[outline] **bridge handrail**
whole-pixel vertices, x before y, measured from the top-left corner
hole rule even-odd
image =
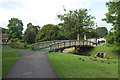
[[[38,49],[49,47],[50,44],[59,42],[68,41],[70,40],[53,40],[51,41],[47,41],[35,43],[33,43],[33,50],[40,50]]]
[[[52,43],[50,44],[50,51],[55,51],[56,49],[59,49],[59,48],[71,47],[71,46],[80,46],[81,45],[81,46],[84,46],[87,45],[87,46],[93,46],[93,42],[90,41],[86,41],[86,40],[69,40],[69,41],[63,41],[64,42]],[[68,43],[67,42],[68,42]],[[73,42],[73,43],[72,42]],[[82,42],[82,43],[81,43]],[[67,43],[67,44],[66,43]],[[86,43],[86,44],[85,43]],[[62,47],[61,47],[62,46]]]

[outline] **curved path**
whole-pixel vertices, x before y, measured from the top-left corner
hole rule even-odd
[[[29,51],[23,50],[11,49],[14,50],[20,53],[21,55],[19,59],[16,63],[8,73],[5,78],[58,78],[58,77],[51,67],[50,63],[47,56],[48,52],[48,48],[44,49],[43,49],[39,51]]]

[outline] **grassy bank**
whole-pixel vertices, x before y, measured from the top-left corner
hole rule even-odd
[[[53,68],[57,74],[60,78],[118,78],[118,59],[108,59],[100,58],[88,57],[84,56],[76,55],[65,53],[59,53],[55,52],[57,53],[50,53],[49,52],[48,57]],[[97,61],[92,61],[95,59],[97,59]],[[84,61],[82,61],[83,60],[84,58]],[[80,59],[81,57],[81,60]],[[102,61],[104,62],[101,62]],[[117,63],[114,63],[115,62]],[[108,64],[109,63],[111,64]]]
[[[90,55],[94,56],[99,52],[106,52],[106,57],[109,57],[114,58],[112,57],[117,58],[118,58],[118,56],[119,50],[114,48],[114,47],[101,46],[97,46],[95,47],[88,52],[86,53],[88,54],[92,54]]]
[[[2,77],[4,77],[15,63],[17,62],[15,61],[19,58],[20,54],[17,52],[10,50],[3,49],[2,52]]]

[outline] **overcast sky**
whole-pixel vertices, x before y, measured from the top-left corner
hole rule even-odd
[[[0,0],[0,27],[8,28],[7,27],[8,21],[9,19],[15,17],[13,18],[17,18],[21,20],[22,20],[22,21],[24,25],[24,32],[26,28],[28,23],[30,22],[34,25],[39,25],[41,27],[46,24],[57,24],[61,21],[59,19],[58,21],[56,14],[59,13],[63,13],[63,4],[64,6],[67,10],[70,10],[84,8],[90,9],[89,14],[90,14],[96,17],[95,23],[96,21],[98,25],[98,27],[107,27],[108,31],[109,30],[113,27],[109,24],[108,24],[100,19],[105,18],[105,13],[109,11],[107,11],[107,6],[106,8],[105,3],[109,1],[110,0]]]

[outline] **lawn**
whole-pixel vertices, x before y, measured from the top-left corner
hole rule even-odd
[[[49,59],[52,67],[53,67],[54,70],[60,78],[118,78],[118,59],[108,59],[100,58],[96,57],[98,58],[83,56],[77,55],[66,53],[61,53],[56,52],[52,53],[49,53],[48,56]],[[97,59],[97,61],[92,61],[96,59]],[[82,61],[83,60],[84,58],[84,61]],[[110,64],[107,63],[109,62]],[[80,59],[81,57],[81,60]]]
[[[118,58],[118,53],[120,53],[120,49],[116,49],[113,47],[101,46],[97,46],[95,47],[90,51],[86,53],[88,54],[92,54],[90,55],[94,56],[99,52],[106,52],[106,57],[117,58]]]
[[[12,67],[16,62],[16,59],[17,61],[20,55],[19,53],[11,50],[3,49],[2,52],[2,77],[6,77],[5,76]]]

